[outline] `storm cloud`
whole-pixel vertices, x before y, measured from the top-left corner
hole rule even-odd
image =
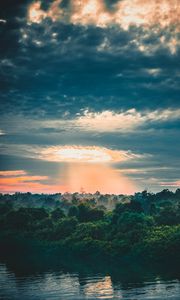
[[[157,1],[137,0],[105,1],[101,0],[67,1],[15,1],[10,0],[0,4],[0,36],[1,40],[0,57],[0,88],[1,106],[0,137],[2,161],[1,166],[2,171],[16,171],[21,170],[32,176],[37,176],[37,165],[39,164],[38,176],[48,176],[46,167],[47,161],[42,164],[42,160],[33,155],[33,149],[44,149],[52,147],[65,147],[70,144],[79,147],[104,147],[113,151],[128,151],[137,155],[141,156],[141,160],[124,162],[113,167],[124,172],[142,187],[154,190],[171,185],[172,189],[176,187],[179,181],[178,174],[179,121],[180,113],[179,106],[180,84],[180,44],[179,40],[180,28],[180,9],[177,0],[161,0]],[[57,172],[53,162],[48,162],[49,174],[49,181],[53,185]],[[59,169],[64,170],[59,162]],[[36,162],[31,164],[28,160]],[[127,170],[137,170],[131,172]]]

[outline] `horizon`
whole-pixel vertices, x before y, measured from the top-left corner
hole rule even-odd
[[[82,195],[86,196],[87,195],[94,195],[111,196],[128,196],[126,197],[134,196],[137,194],[142,194],[143,192],[147,192],[147,194],[155,195],[162,192],[167,191],[171,193],[176,194],[180,189],[180,188],[177,188],[177,189],[173,191],[168,189],[159,190],[158,192],[154,192],[146,190],[144,190],[138,191],[133,194],[104,194],[99,191],[94,192],[96,193],[85,192],[87,191],[79,192],[81,191],[72,192],[72,193],[67,191],[63,193],[59,192],[55,193],[49,193],[51,194],[45,193],[33,193],[29,191],[25,192],[20,192],[4,193],[0,193],[0,195],[8,195],[12,196],[17,194],[20,195],[28,194],[35,195],[46,195],[50,196],[59,195],[65,196],[63,195],[75,195],[75,194],[79,195],[83,196]]]

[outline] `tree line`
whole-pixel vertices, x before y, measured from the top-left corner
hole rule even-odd
[[[134,196],[128,201],[124,203],[117,203],[115,207],[112,211],[107,211],[103,206],[99,207],[90,202],[81,203],[77,202],[71,203],[65,211],[60,207],[56,207],[50,210],[45,207],[16,207],[12,201],[0,201],[0,245],[2,249],[6,249],[9,242],[13,240],[17,243],[24,241],[28,239],[42,243],[48,247],[55,247],[62,253],[69,253],[80,256],[87,257],[93,256],[97,257],[124,258],[142,258],[150,260],[157,260],[170,259],[180,261],[180,190],[177,190],[173,195],[168,190],[164,190],[163,193],[151,194],[146,191]]]

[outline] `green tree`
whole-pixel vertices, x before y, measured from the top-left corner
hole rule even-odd
[[[54,229],[54,230],[53,234],[51,238],[54,240],[57,240],[66,238],[70,236],[74,231],[78,223],[77,219],[74,217],[67,217],[65,218],[60,220],[56,225]]]
[[[89,205],[85,204],[81,204],[77,207],[79,208],[79,213],[78,218],[80,222],[96,221],[102,219],[104,216],[104,211],[96,208],[91,208]]]
[[[62,209],[58,208],[57,208],[51,212],[51,217],[53,221],[58,221],[60,219],[65,217],[65,215]]]
[[[73,217],[73,216],[78,218],[79,214],[79,208],[76,206],[74,205],[69,208],[68,215],[69,217]]]

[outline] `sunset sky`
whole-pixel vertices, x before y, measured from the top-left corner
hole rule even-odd
[[[2,193],[25,192],[39,193],[74,192],[83,189],[88,192],[117,193],[125,193],[129,194],[146,189],[153,192],[168,188],[173,191],[180,186],[179,167],[180,140],[179,135],[180,121],[180,5],[179,0],[45,0],[40,1],[24,0],[8,0],[0,2],[0,91],[1,107],[0,130],[0,189]]]

